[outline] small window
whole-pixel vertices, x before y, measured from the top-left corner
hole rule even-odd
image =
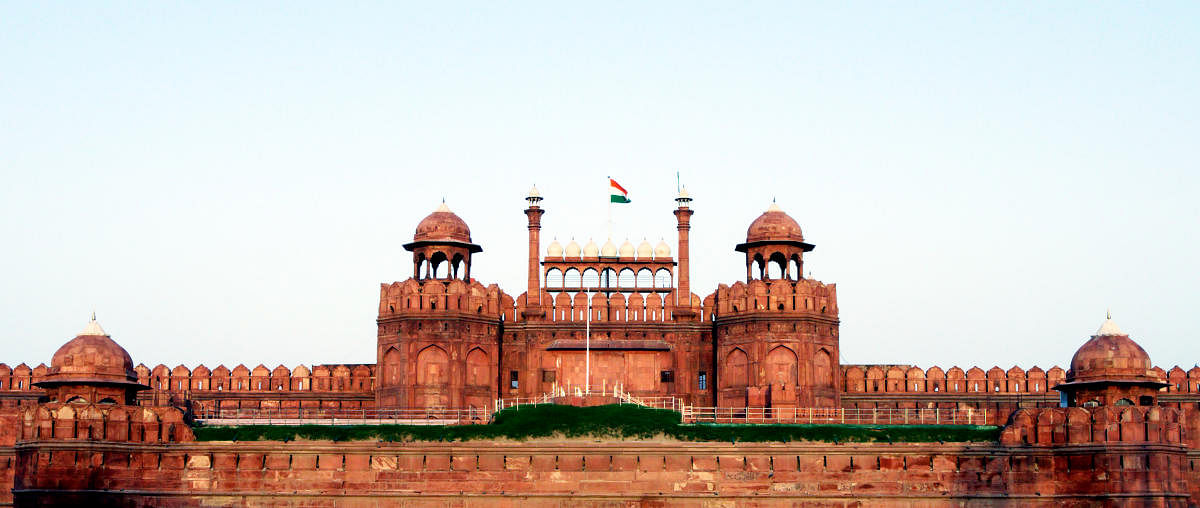
[[[707,390],[707,373],[704,371],[700,371],[698,375],[698,390]]]
[[[1131,406],[1134,404],[1133,403],[1130,399],[1124,398],[1117,400],[1114,405],[1119,406]]]
[[[1152,406],[1155,404],[1153,396],[1139,396],[1139,406]]]
[[[674,383],[674,372],[670,370],[660,371],[660,381],[663,383]]]
[[[547,370],[543,369],[542,372],[542,383],[554,383],[556,380],[556,371],[552,370]]]
[[[510,389],[517,389],[519,386],[519,372],[515,370],[510,372]]]
[[[1098,407],[1100,403],[1096,400],[1089,400],[1082,405],[1084,407],[1091,408]]]

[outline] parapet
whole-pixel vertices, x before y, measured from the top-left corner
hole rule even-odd
[[[1013,413],[1001,434],[1001,443],[1006,445],[1051,446],[1074,444],[1152,443],[1173,444],[1184,444],[1186,438],[1182,412],[1176,409],[1159,407],[1122,406],[1106,407],[1093,408],[1073,407],[1068,408],[1022,409]]]
[[[155,443],[195,441],[190,427],[184,422],[184,414],[178,409],[171,407],[151,407],[97,404],[48,403],[24,407],[21,416],[21,440],[83,440]]]

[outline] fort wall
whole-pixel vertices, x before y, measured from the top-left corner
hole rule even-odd
[[[57,441],[20,443],[15,447],[18,483],[13,492],[19,506],[56,505],[67,501],[128,506],[192,506],[204,504],[287,506],[360,506],[387,500],[413,506],[442,506],[451,501],[461,506],[560,506],[565,503],[596,506],[651,501],[657,506],[705,506],[714,499],[745,506],[793,506],[797,503],[828,506],[1090,506],[1101,500],[1111,506],[1188,506],[1187,455],[1183,447],[1168,442],[1149,447],[1145,442],[1110,442],[1102,447],[969,444],[762,444],[563,441],[559,442],[379,443],[184,443],[175,445]]]

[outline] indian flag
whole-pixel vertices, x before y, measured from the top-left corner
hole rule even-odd
[[[618,183],[609,177],[611,194],[610,201],[612,203],[630,203],[631,201],[627,196],[627,191]]]

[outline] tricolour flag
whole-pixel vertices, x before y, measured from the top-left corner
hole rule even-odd
[[[611,194],[610,203],[630,203],[631,201],[627,196],[627,191],[619,184],[614,180],[610,178],[610,186]]]

